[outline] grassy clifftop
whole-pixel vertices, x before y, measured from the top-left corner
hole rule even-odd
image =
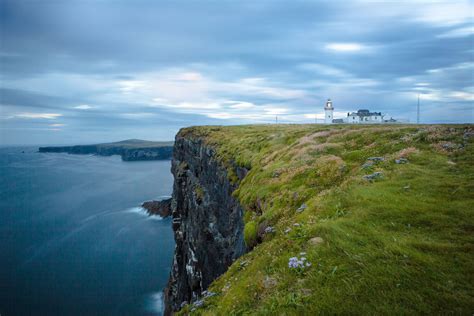
[[[182,130],[180,135],[202,139],[216,150],[218,156],[228,168],[231,181],[239,181],[232,171],[235,164],[251,169],[234,193],[245,210],[245,241],[255,248],[235,262],[226,273],[213,283],[209,290],[217,295],[204,299],[204,306],[189,305],[181,311],[207,315],[286,314],[424,314],[439,313],[472,314],[474,310],[474,175],[473,126],[380,126],[264,125],[266,126],[195,127]]]

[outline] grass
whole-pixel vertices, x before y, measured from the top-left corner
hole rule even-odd
[[[424,126],[376,125],[372,126],[264,125],[225,127],[206,126],[183,129],[179,135],[194,138],[202,138],[206,144],[215,148],[219,158],[227,168],[230,180],[239,183],[232,166],[244,166],[251,169],[234,194],[245,210],[245,241],[254,249],[234,263],[209,289],[218,295],[207,299],[203,307],[195,309],[193,313],[205,315],[228,315],[403,314],[472,314],[474,309],[474,164],[472,126]],[[288,259],[303,252],[313,265],[301,272],[288,269]],[[261,223],[273,226],[277,232],[265,236],[257,245],[257,231]],[[382,157],[385,159],[363,168],[369,157]],[[369,181],[361,177],[381,171],[382,177]],[[397,164],[393,161],[401,157],[408,159],[408,164]],[[304,203],[308,206],[301,214],[295,211]],[[181,313],[189,313],[192,306],[186,306]],[[313,243],[315,237],[321,237],[323,242]]]

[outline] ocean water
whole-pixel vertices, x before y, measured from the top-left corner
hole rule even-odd
[[[149,216],[139,207],[143,201],[170,196],[172,189],[172,178],[169,161],[123,162],[119,156],[106,157],[49,153],[37,153],[37,147],[0,147],[0,315],[160,315],[162,307],[162,291],[167,282],[174,248],[174,243],[170,219]]]

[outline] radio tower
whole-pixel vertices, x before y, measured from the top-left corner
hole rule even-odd
[[[417,124],[420,124],[420,97],[418,93],[417,111]]]

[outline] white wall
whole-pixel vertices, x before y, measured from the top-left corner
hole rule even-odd
[[[373,116],[366,116],[360,117],[356,115],[351,115],[346,118],[347,122],[353,124],[364,124],[379,123],[383,123],[382,116],[377,115]]]

